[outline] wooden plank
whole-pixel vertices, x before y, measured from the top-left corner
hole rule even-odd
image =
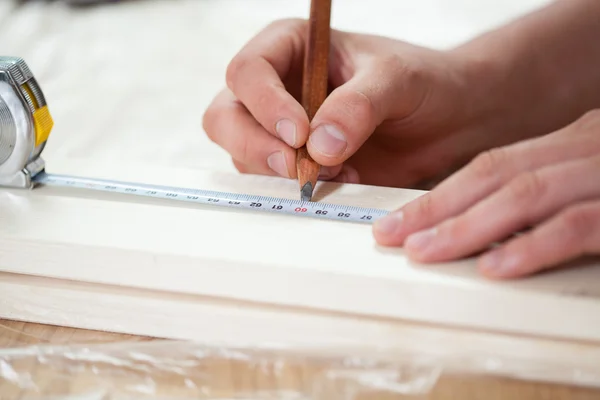
[[[190,295],[177,294],[10,274],[0,272],[0,290],[4,297],[0,304],[0,318],[5,318],[127,334],[195,341],[213,346],[279,344],[303,354],[340,354],[373,357],[389,361],[411,360],[431,366],[438,366],[447,374],[463,374],[473,376],[498,376],[543,382],[600,388],[600,346],[596,345],[476,331],[451,329],[431,325],[372,318],[360,318],[348,315]]]
[[[548,337],[600,341],[600,270],[596,263],[514,282],[492,282],[478,275],[471,260],[426,267],[409,262],[400,249],[382,249],[373,244],[370,226],[237,211],[227,209],[165,203],[157,200],[78,192],[57,188],[42,188],[31,192],[17,191],[0,191],[0,271],[178,293],[201,295],[373,317],[411,320],[423,322]],[[251,192],[295,198],[297,191],[294,181],[268,177],[213,174],[201,171],[156,169],[146,166],[121,164],[117,167],[90,165],[74,160],[52,163],[49,172],[68,172],[100,177],[191,186],[224,191]],[[324,185],[317,188],[315,195],[328,202],[393,209],[422,193],[413,191],[356,185]],[[316,251],[309,263],[295,257],[298,241]]]

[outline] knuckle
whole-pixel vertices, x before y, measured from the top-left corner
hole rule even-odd
[[[268,115],[274,111],[280,111],[277,109],[281,108],[281,100],[278,94],[285,90],[285,88],[281,83],[277,82],[265,84],[255,95],[254,110],[263,110],[264,114]]]
[[[507,157],[505,148],[495,148],[481,153],[475,157],[471,163],[470,169],[476,177],[486,178],[497,173],[506,161]]]
[[[353,120],[372,121],[375,114],[375,107],[369,96],[360,90],[355,89],[347,96],[345,96],[341,106],[343,120],[341,122]]]
[[[250,138],[243,136],[240,140],[236,140],[232,143],[232,147],[236,150],[233,151],[235,158],[244,163],[248,163],[250,160]]]
[[[203,115],[202,122],[202,127],[208,138],[214,143],[215,141],[215,134],[218,130],[214,129],[215,123],[218,117],[219,111],[218,107],[212,106],[207,108],[207,109]]]
[[[416,208],[414,212],[415,217],[418,219],[429,216],[432,212],[434,204],[433,203],[432,197],[430,193],[426,193],[420,197],[416,203]]]
[[[559,217],[561,222],[562,230],[564,233],[564,240],[567,241],[569,245],[576,245],[582,248],[584,247],[583,241],[592,234],[594,224],[598,219],[599,215],[596,211],[585,205],[581,205],[564,210]]]
[[[291,32],[297,35],[303,32],[306,21],[296,18],[288,18],[286,19],[281,19],[271,22],[264,28],[241,50],[235,55],[229,63],[226,69],[226,82],[228,87],[233,91],[236,84],[244,72],[251,66],[261,58],[252,56],[253,50],[256,45],[263,43],[263,37],[275,35],[281,36]]]
[[[226,69],[226,82],[228,87],[233,91],[235,91],[235,86],[239,79],[239,78],[251,62],[251,61],[242,51],[232,58]]]
[[[575,122],[574,126],[576,131],[583,133],[589,133],[590,130],[594,131],[600,129],[600,109],[594,109],[588,111],[584,114]]]
[[[389,72],[391,76],[400,77],[399,82],[405,82],[409,84],[413,84],[422,80],[426,72],[425,68],[424,68],[414,61],[410,61],[397,54],[390,54],[382,57],[380,61],[383,70]]]
[[[305,27],[306,21],[302,19],[298,18],[282,18],[277,20],[276,20],[269,23],[264,30],[265,31],[285,29],[285,30],[292,29],[299,29]]]
[[[535,171],[522,174],[513,181],[508,187],[509,192],[512,199],[517,202],[536,199],[542,196],[546,192],[547,184],[545,180]]]
[[[397,104],[396,108],[401,114],[408,115],[415,114],[427,101],[436,89],[432,86],[431,69],[416,58],[407,58],[397,54],[387,54],[379,57],[376,61],[376,69],[378,74],[382,71],[382,75],[386,76],[385,80],[385,84],[388,88],[388,94],[391,100]],[[404,93],[412,93],[407,97]]]
[[[227,124],[228,122],[236,111],[238,106],[237,101],[224,101],[225,90],[217,95],[206,109],[202,116],[202,127],[207,136],[211,141],[216,143],[218,139],[222,136],[223,131],[226,131]]]
[[[584,113],[581,119],[583,120],[590,121],[599,122],[600,120],[600,107],[596,109],[589,110],[585,113]]]
[[[589,228],[592,215],[587,207],[580,207],[571,208],[563,212],[562,217],[563,222],[565,229],[574,232],[581,232],[585,231]]]
[[[406,60],[399,55],[395,54],[386,54],[381,56],[377,58],[378,64],[384,70],[390,72],[394,72],[402,74],[406,73],[410,73],[412,69],[406,61]]]

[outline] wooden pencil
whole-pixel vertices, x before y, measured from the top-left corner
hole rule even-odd
[[[328,64],[330,41],[330,29],[331,7],[332,0],[311,0],[310,14],[308,26],[308,33],[306,41],[304,64],[302,94],[302,103],[310,122],[327,96],[328,86]],[[307,201],[311,201],[313,192],[320,172],[320,165],[311,158],[305,145],[297,150],[297,170],[301,199]]]

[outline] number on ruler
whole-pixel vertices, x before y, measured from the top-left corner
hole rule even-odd
[[[251,207],[259,208],[263,206],[262,205],[261,203],[253,202],[250,204],[250,208]]]
[[[307,212],[307,208],[300,207],[296,207],[298,208],[295,208],[295,212],[299,212],[303,213]]]

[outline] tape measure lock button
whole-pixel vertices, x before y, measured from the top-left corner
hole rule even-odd
[[[30,72],[30,78],[20,85],[21,91],[32,114],[35,133],[35,145],[36,147],[43,143],[48,139],[53,126],[53,121],[48,108],[45,97],[35,78]]]
[[[49,137],[54,124],[52,117],[50,113],[47,105],[36,110],[33,114],[33,118],[35,134],[36,139],[35,144],[36,147],[47,141]]]

